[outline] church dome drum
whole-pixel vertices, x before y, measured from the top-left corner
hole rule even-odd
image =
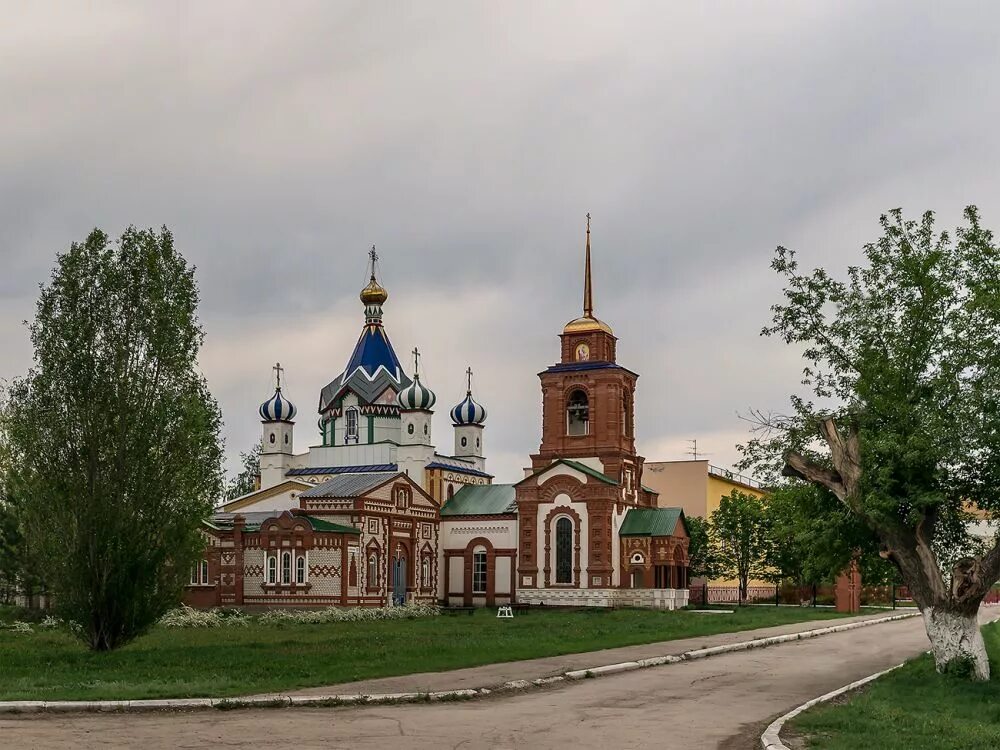
[[[473,399],[470,390],[462,402],[455,406],[451,411],[451,417],[455,425],[460,425],[481,424],[485,421],[487,414],[485,407]]]
[[[398,397],[398,402],[401,409],[409,411],[419,410],[430,411],[436,402],[436,395],[428,388],[420,382],[419,375],[415,375],[413,381],[410,385],[399,392]]]
[[[262,421],[267,422],[279,421],[290,422],[294,420],[297,410],[293,403],[284,397],[279,386],[275,391],[272,397],[260,405],[259,412]]]

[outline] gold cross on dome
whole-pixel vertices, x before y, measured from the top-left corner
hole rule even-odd
[[[276,379],[276,389],[280,390],[281,386],[281,376],[283,369],[279,362],[272,368],[275,373]]]
[[[471,395],[471,387],[473,372],[471,366],[466,370],[467,380],[467,390]]]
[[[414,376],[417,377],[419,376],[419,358],[420,356],[419,349],[415,347],[412,352],[414,359]]]

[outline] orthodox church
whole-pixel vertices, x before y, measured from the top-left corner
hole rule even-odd
[[[658,494],[642,484],[644,458],[635,453],[634,396],[638,375],[617,363],[614,330],[593,315],[590,224],[587,220],[583,316],[570,321],[561,332],[560,361],[541,372],[542,440],[520,482],[497,485],[486,469],[484,449],[485,407],[473,397],[472,370],[467,370],[467,393],[450,411],[455,443],[451,456],[436,450],[430,427],[437,395],[420,379],[418,350],[414,350],[412,379],[402,368],[382,320],[388,294],[377,279],[377,253],[372,248],[370,281],[360,294],[365,316],[361,334],[343,372],[320,391],[318,409],[319,443],[298,454],[294,452],[295,405],[282,390],[280,365],[275,366],[275,392],[258,407],[263,431],[259,489],[223,505],[204,525],[207,552],[193,571],[184,599],[193,606],[383,606],[417,601],[481,607],[509,603],[586,606],[642,606],[673,609],[687,604],[688,538],[682,509],[657,507]]]

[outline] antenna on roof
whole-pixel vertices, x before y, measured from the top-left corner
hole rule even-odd
[[[710,453],[702,452],[698,449],[698,439],[690,439],[686,441],[692,447],[685,453],[692,456],[694,460],[699,460],[699,456],[704,457],[711,455]]]

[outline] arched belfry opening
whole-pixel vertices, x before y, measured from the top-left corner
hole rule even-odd
[[[580,388],[571,392],[568,398],[566,410],[567,418],[567,434],[571,436],[587,436],[590,431],[590,410],[589,399],[586,392]]]

